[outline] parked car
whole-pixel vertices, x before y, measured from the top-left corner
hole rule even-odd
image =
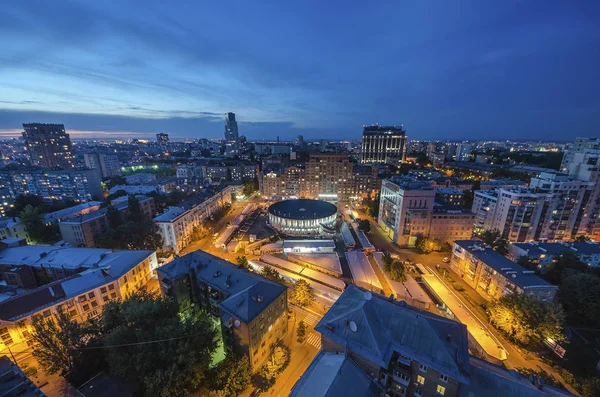
[[[444,257],[443,260],[444,263],[449,263],[450,261],[451,260],[447,257]]]

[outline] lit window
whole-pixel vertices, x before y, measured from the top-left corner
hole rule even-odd
[[[418,375],[417,378],[417,382],[422,385],[424,385],[425,379],[422,375]]]
[[[437,390],[436,388],[437,394],[438,394],[443,396],[445,393],[445,387],[440,385],[437,385]]]

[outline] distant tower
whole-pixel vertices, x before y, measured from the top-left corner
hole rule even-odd
[[[235,117],[235,113],[231,112],[226,114],[225,123],[225,130],[226,150],[227,155],[236,155],[239,151],[239,140],[238,125]]]
[[[169,135],[165,133],[158,133],[156,134],[157,142],[161,145],[167,145],[169,142]]]
[[[72,143],[69,136],[66,132],[63,124],[52,124],[33,123],[29,124],[23,124],[24,130],[22,134],[24,139],[26,150],[28,151],[32,165],[39,166],[46,168],[70,168],[75,167],[73,155]]]
[[[398,159],[399,163],[404,162],[406,150],[406,132],[402,127],[373,125],[364,127],[362,141],[362,148],[361,163],[384,163],[390,158]]]

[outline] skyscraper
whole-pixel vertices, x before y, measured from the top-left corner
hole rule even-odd
[[[362,146],[362,152],[361,163],[384,163],[390,159],[394,162],[400,163],[404,162],[406,150],[406,131],[401,127],[372,125],[370,126],[365,126],[363,131]]]
[[[24,139],[25,147],[29,154],[32,165],[39,166],[46,168],[71,168],[75,166],[73,155],[72,144],[69,136],[65,131],[64,124],[52,124],[33,123],[29,124],[23,124],[24,130],[22,134]]]
[[[230,112],[226,114],[225,125],[226,152],[227,155],[236,155],[239,151],[239,140],[238,125],[235,117],[235,113]]]
[[[158,133],[156,134],[157,142],[161,145],[167,145],[169,142],[169,135],[165,133]]]

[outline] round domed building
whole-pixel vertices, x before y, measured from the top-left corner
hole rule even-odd
[[[322,236],[330,236],[335,233],[335,229],[337,212],[337,207],[330,203],[321,200],[299,199],[281,201],[273,204],[268,208],[269,216],[269,222],[277,231],[285,235],[299,237]]]

